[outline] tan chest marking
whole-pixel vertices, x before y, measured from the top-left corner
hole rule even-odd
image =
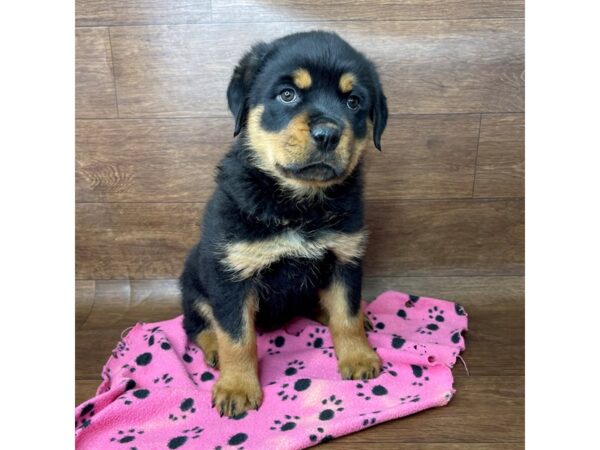
[[[363,255],[366,242],[366,234],[364,230],[354,233],[339,233],[335,232],[325,233],[314,239],[307,239],[298,232],[292,230],[260,241],[247,242],[243,241],[226,244],[224,249],[225,256],[222,263],[239,279],[248,279],[261,270],[286,257],[318,259],[324,256],[327,251],[332,251],[338,260],[344,264],[356,262]]]

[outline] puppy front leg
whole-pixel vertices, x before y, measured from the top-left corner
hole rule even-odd
[[[365,331],[365,317],[360,308],[361,282],[361,271],[360,266],[345,265],[337,267],[330,284],[324,289],[320,291],[320,300],[323,307],[327,312],[329,317],[328,325],[332,336],[335,350],[338,360],[338,369],[343,379],[364,379],[373,378],[379,375],[381,368],[381,363],[379,358],[368,342]]]
[[[227,319],[216,317],[213,311],[202,311],[207,315],[211,316],[214,327],[218,345],[220,375],[212,390],[212,402],[221,415],[236,416],[250,409],[258,409],[262,401],[262,392],[259,381],[254,317],[257,305],[256,296],[252,293],[247,293],[244,298],[240,309],[227,311]],[[225,321],[229,326],[224,326]]]

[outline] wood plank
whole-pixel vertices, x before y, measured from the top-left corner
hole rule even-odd
[[[524,376],[524,277],[397,277],[393,278],[367,277],[364,280],[363,297],[369,300],[387,290],[394,290],[455,301],[463,305],[469,315],[470,329],[466,335],[467,349],[463,355],[472,376]],[[97,379],[102,366],[117,343],[122,332],[139,321],[154,322],[168,319],[181,314],[179,287],[175,279],[163,280],[96,280],[97,292],[95,306],[84,326],[78,330],[76,342],[76,367],[77,379]],[[458,378],[467,377],[461,363],[454,368],[454,375]],[[78,290],[77,303],[85,301]]]
[[[369,276],[391,276],[508,275],[522,275],[524,268],[524,206],[522,200],[437,200],[433,201],[371,201],[366,203],[367,211],[366,221],[369,232],[369,240],[365,257],[365,274]]]
[[[84,202],[174,202],[207,201],[214,190],[214,168],[232,141],[232,120],[228,118],[183,119],[79,120],[76,126],[76,183],[77,201]],[[471,197],[479,122],[479,115],[437,115],[433,116],[391,116],[383,141],[384,153],[376,152],[371,144],[366,157],[366,197],[375,199],[412,198]]]
[[[505,114],[501,115],[482,115],[477,162],[476,178],[474,188],[474,197],[523,197],[525,193],[524,179],[525,163],[524,137],[525,127],[523,114]]]
[[[524,71],[523,21],[519,19],[484,20],[381,22],[277,22],[261,24],[260,39],[269,40],[293,32],[318,28],[337,31],[360,50],[365,52],[378,66],[388,99],[391,113],[419,113],[521,112],[523,108]],[[257,40],[256,25],[239,23],[114,28],[111,32],[119,97],[119,112],[124,117],[182,116],[229,117],[225,99],[226,87],[234,66],[243,53]]]
[[[214,188],[214,168],[230,146],[233,127],[232,119],[220,119],[134,120],[88,120],[76,121],[76,184],[77,200],[81,202],[107,202],[207,201]]]
[[[366,222],[371,235],[365,259],[365,273],[369,276],[522,275],[524,267],[524,249],[523,200],[462,200],[368,201]],[[198,238],[198,225],[204,204],[186,203],[81,203],[76,206],[76,272],[79,279],[122,279],[173,278],[179,275],[187,252]]]
[[[97,389],[101,383],[101,379],[93,380],[81,380],[77,379],[75,382],[75,405],[78,405],[91,398],[95,396]]]
[[[76,300],[75,305],[75,323],[76,329],[80,329],[90,315],[94,303],[95,291],[95,284],[94,280],[76,280],[75,285],[75,296]]]
[[[83,279],[136,278],[154,278],[177,277],[182,269],[186,253],[198,240],[198,224],[204,204],[182,203],[178,204],[158,203],[105,203],[89,204],[76,205],[76,269],[77,277]]]
[[[76,26],[122,25],[128,25],[190,23],[210,21],[210,0],[129,0],[125,1],[111,0],[76,0],[75,4]]]
[[[401,2],[391,2],[387,0],[339,0],[328,2],[313,0],[212,0],[212,13],[213,21],[256,22],[270,21],[331,20],[403,20],[469,18],[524,17],[524,2],[520,0],[505,0],[501,1],[487,0],[462,0],[446,1],[442,4],[435,0],[405,0]]]
[[[107,28],[94,28],[92,29],[76,29],[76,60],[75,65],[76,71],[75,75],[76,83],[76,117],[117,117],[117,108],[109,32]]]

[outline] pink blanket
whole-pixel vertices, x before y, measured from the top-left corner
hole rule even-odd
[[[383,372],[378,378],[366,381],[342,381],[336,367],[336,361],[329,331],[318,323],[305,319],[298,319],[282,330],[260,334],[258,340],[261,382],[264,392],[264,401],[259,411],[252,411],[234,419],[220,416],[211,406],[211,388],[219,373],[204,364],[200,349],[187,341],[181,325],[182,317],[155,323],[138,323],[116,347],[103,370],[103,380],[95,397],[76,407],[76,445],[78,449],[152,450],[157,449],[302,449],[386,421],[408,415],[428,408],[447,405],[454,393],[451,369],[464,346],[462,332],[467,329],[467,315],[460,305],[446,301],[388,291],[365,307],[375,329],[368,333],[369,340],[383,361]]]

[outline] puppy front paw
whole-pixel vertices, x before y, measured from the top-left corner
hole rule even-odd
[[[248,377],[237,376],[229,378],[225,378],[221,377],[214,385],[212,391],[212,403],[214,408],[215,406],[221,415],[225,415],[231,417],[237,416],[251,409],[258,409],[262,401],[263,394],[259,383],[257,379],[248,379]]]
[[[339,371],[343,379],[350,380],[368,379],[377,377],[381,370],[381,362],[379,357],[375,351],[369,347],[365,347],[352,352],[339,360],[338,365]]]

